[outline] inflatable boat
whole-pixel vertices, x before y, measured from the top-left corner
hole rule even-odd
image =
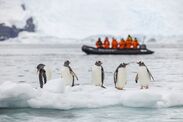
[[[141,45],[140,46],[140,47],[136,49],[122,49],[116,48],[118,49],[108,48],[97,48],[85,45],[82,46],[82,51],[86,53],[86,54],[90,54],[103,55],[111,54],[112,55],[139,55],[152,54],[155,52],[150,50],[148,49],[147,49],[145,44]]]

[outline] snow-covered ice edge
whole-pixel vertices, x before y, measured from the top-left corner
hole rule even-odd
[[[29,84],[25,83],[21,83],[5,82],[0,85],[0,108],[16,108],[23,107],[36,108],[57,109],[61,109],[65,110],[77,108],[96,108],[109,106],[113,105],[117,105],[129,107],[161,108],[177,106],[183,106],[183,91],[180,89],[173,89],[153,87],[147,90],[142,90],[135,88],[125,88],[125,90],[118,90],[111,86],[109,86],[105,89],[98,87],[90,85],[81,85],[73,87],[65,87],[61,79],[56,79],[48,81],[48,82],[43,89],[34,88]]]

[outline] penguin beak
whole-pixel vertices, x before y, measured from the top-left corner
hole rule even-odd
[[[130,64],[131,63],[125,63],[126,66]]]
[[[129,65],[131,63],[125,63],[125,65],[124,63],[125,67]]]

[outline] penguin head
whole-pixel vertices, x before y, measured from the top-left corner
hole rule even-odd
[[[97,66],[101,66],[102,62],[100,61],[96,61],[95,64]]]
[[[69,66],[70,62],[71,61],[67,60],[64,62],[64,66]]]
[[[128,64],[129,63],[122,63],[122,67],[126,67]]]
[[[140,65],[138,66],[145,66],[144,62],[140,61],[136,63]]]
[[[42,70],[45,66],[45,64],[38,64],[37,66],[37,70],[40,71],[41,68]]]
[[[120,67],[124,67],[124,68],[129,64],[127,63],[122,63],[118,66]]]

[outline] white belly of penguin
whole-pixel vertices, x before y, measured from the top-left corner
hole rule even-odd
[[[65,83],[65,85],[67,85],[71,86],[73,81],[73,77],[71,73],[70,72],[69,68],[65,67],[64,67],[61,73],[61,75]]]
[[[127,72],[126,68],[119,68],[118,71],[117,79],[116,86],[118,88],[124,88],[125,85],[127,81]]]
[[[52,75],[51,70],[48,66],[45,66],[44,68],[46,71],[47,80],[51,80]]]
[[[96,85],[97,86],[101,86],[102,84],[102,76],[101,67],[99,66],[93,66],[92,69],[92,84]]]
[[[148,86],[150,81],[150,77],[148,72],[147,71],[146,67],[142,66],[139,68],[138,75],[138,80],[141,86]]]

